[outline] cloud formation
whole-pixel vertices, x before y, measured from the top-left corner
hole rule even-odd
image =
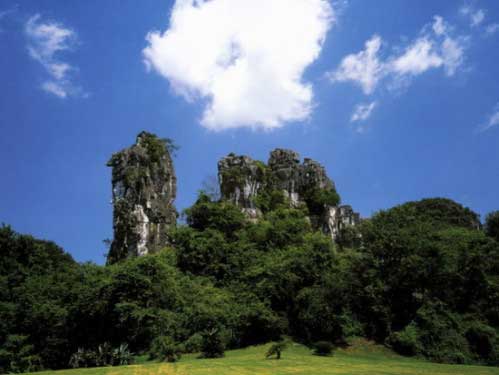
[[[499,102],[495,107],[492,113],[492,114],[489,115],[488,119],[484,125],[479,126],[478,130],[479,132],[483,132],[488,130],[499,125]]]
[[[326,74],[333,83],[350,81],[361,86],[366,95],[373,93],[381,81],[389,79],[393,82],[405,82],[432,69],[442,68],[447,76],[453,76],[464,61],[464,55],[466,44],[466,38],[451,36],[451,29],[441,16],[435,16],[433,23],[423,27],[418,37],[402,49],[402,52],[394,53],[385,58],[380,57],[381,49],[383,42],[380,36],[374,35],[365,44],[364,50],[344,57],[337,69]]]
[[[469,19],[470,27],[474,28],[478,26],[484,21],[485,17],[485,10],[483,9],[476,9],[469,4],[465,5],[460,8],[460,13],[465,16]]]
[[[371,94],[384,74],[384,64],[379,60],[378,55],[382,42],[381,38],[377,35],[374,35],[370,40],[366,41],[364,50],[357,53],[346,56],[342,61],[339,67],[336,71],[327,73],[327,77],[333,82],[339,82],[352,81],[361,86],[365,94]]]
[[[310,116],[313,104],[313,86],[302,79],[306,68],[318,58],[328,30],[335,21],[335,13],[327,0],[233,0],[177,0],[172,11],[169,27],[163,32],[153,31],[146,36],[147,46],[143,51],[144,60],[148,68],[155,71],[168,80],[175,93],[190,101],[202,99],[206,105],[201,121],[202,125],[213,130],[243,127],[271,129],[281,127],[288,122],[305,120]]]
[[[495,34],[499,29],[499,23],[495,23],[487,25],[485,32],[488,36]]]
[[[350,122],[359,122],[367,120],[370,116],[377,104],[374,100],[373,102],[369,103],[362,104],[358,104],[355,108],[350,120]]]
[[[52,22],[43,22],[40,15],[37,14],[29,18],[25,26],[25,32],[28,39],[28,51],[30,56],[44,67],[50,78],[41,84],[41,88],[45,91],[54,95],[60,98],[67,98],[68,96],[81,94],[81,89],[73,84],[69,76],[69,74],[77,69],[68,63],[58,59],[56,55],[63,51],[69,50],[75,45],[76,39],[76,33],[72,30],[58,23]]]

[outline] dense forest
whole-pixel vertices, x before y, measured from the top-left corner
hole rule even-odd
[[[251,221],[234,205],[201,192],[195,204],[184,212],[186,223],[168,233],[173,245],[154,254],[126,259],[107,266],[76,262],[56,244],[17,233],[8,226],[0,227],[0,373],[131,363],[133,354],[147,354],[161,360],[175,361],[184,352],[200,352],[206,357],[222,356],[224,350],[277,340],[287,335],[308,345],[325,341],[342,346],[350,336],[362,336],[384,344],[403,355],[423,357],[437,362],[499,365],[499,212],[490,213],[482,226],[476,213],[451,200],[439,198],[411,202],[377,213],[357,226],[346,228],[336,244],[327,236],[313,229],[307,218],[309,207],[290,208],[282,194],[273,191],[261,195],[257,202],[263,213],[261,220]]]
[[[171,232],[174,246],[152,255],[129,259],[107,266],[76,262],[56,244],[14,232],[8,225],[0,228],[0,369],[5,372],[110,364],[117,357],[115,364],[130,362],[130,353],[147,353],[173,361],[183,352],[202,352],[207,356],[222,355],[225,348],[235,348],[278,339],[285,334],[307,344],[325,340],[341,346],[349,336],[364,336],[385,344],[404,355],[421,356],[439,362],[499,365],[499,212],[489,214],[483,229],[478,226],[478,215],[448,199],[430,199],[408,203],[377,213],[356,228],[349,228],[337,245],[327,237],[312,230],[306,218],[306,209],[290,209],[277,194],[266,198],[264,218],[256,223],[249,222],[239,209],[225,202],[215,202],[202,192],[196,203],[185,212],[187,224]]]

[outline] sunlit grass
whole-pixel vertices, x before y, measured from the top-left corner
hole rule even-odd
[[[176,375],[273,375],[293,374],[298,375],[326,375],[331,374],[360,375],[480,375],[499,374],[499,368],[476,366],[448,365],[431,363],[426,361],[400,357],[381,347],[358,339],[351,347],[344,349],[338,349],[332,357],[321,357],[313,355],[309,349],[299,344],[294,344],[284,351],[281,360],[273,360],[265,359],[265,355],[268,345],[251,347],[239,350],[228,351],[223,359],[197,359],[197,355],[185,355],[182,360],[174,364],[150,362],[138,365],[115,367],[68,370],[38,373],[43,374],[55,373],[59,375]]]

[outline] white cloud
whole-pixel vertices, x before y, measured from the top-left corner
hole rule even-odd
[[[401,75],[418,75],[432,68],[439,68],[443,63],[443,58],[435,51],[434,42],[426,38],[422,38],[417,40],[411,45],[407,47],[404,53],[393,60],[389,69],[394,72]]]
[[[31,57],[42,65],[51,78],[42,83],[41,88],[45,91],[55,95],[60,98],[65,98],[71,95],[76,95],[81,94],[81,89],[72,83],[68,74],[77,69],[68,63],[59,60],[56,56],[61,52],[72,49],[75,44],[76,38],[76,33],[72,30],[58,23],[52,22],[43,22],[40,15],[38,13],[30,18],[25,25],[25,32],[28,39],[28,51]]]
[[[42,84],[41,88],[45,91],[53,94],[61,98],[66,98],[68,94],[66,89],[62,86],[56,81],[47,81]]]
[[[454,75],[459,68],[464,62],[464,55],[467,39],[462,37],[452,37],[451,32],[452,28],[445,22],[443,18],[437,15],[432,24],[425,25],[416,39],[403,48],[402,52],[394,53],[383,60],[378,57],[381,44],[381,37],[375,35],[366,42],[364,50],[355,54],[351,54],[344,57],[338,68],[328,74],[332,82],[339,82],[351,81],[361,86],[365,94],[372,94],[379,83],[385,79],[391,79],[393,87],[398,87],[402,83],[407,83],[412,78],[420,75],[432,69],[442,68],[448,77]]]
[[[462,37],[460,38],[456,38],[446,37],[442,43],[441,48],[441,54],[444,67],[445,71],[448,76],[452,76],[455,74],[459,67],[463,65],[464,61],[464,55],[465,49],[467,42],[467,38]]]
[[[374,102],[362,104],[358,104],[355,108],[350,120],[350,122],[356,122],[363,121],[367,120],[370,116],[375,107],[376,107],[377,103],[373,101]]]
[[[481,24],[485,18],[485,14],[484,10],[480,9],[479,9],[471,14],[470,13],[471,24],[470,22],[471,27],[475,27]]]
[[[327,73],[327,75],[332,82],[338,82],[353,81],[361,86],[365,94],[369,94],[373,92],[378,82],[382,78],[384,68],[378,57],[378,53],[382,43],[382,39],[377,35],[373,35],[365,44],[365,49],[355,54],[347,55],[342,61],[339,67],[336,71]]]
[[[335,13],[327,0],[233,0],[177,0],[172,11],[169,27],[164,32],[154,31],[149,33],[146,38],[148,45],[143,51],[144,60],[148,68],[153,69],[168,80],[174,91],[188,100],[205,99],[206,105],[201,122],[208,129],[219,130],[238,127],[258,127],[269,129],[281,127],[287,122],[307,119],[310,115],[313,103],[313,92],[311,84],[303,81],[303,74],[306,68],[318,58],[328,30],[335,20]]]
[[[479,128],[479,132],[483,132],[488,130],[499,125],[499,102],[495,107],[492,113],[489,117],[486,123],[480,126]]]
[[[488,36],[495,34],[499,29],[499,23],[492,23],[494,24],[489,24],[486,28],[485,33],[486,31],[486,35],[490,35]]]
[[[446,33],[447,31],[447,26],[445,22],[441,16],[436,15],[435,17],[434,15],[434,22],[432,26],[432,28],[435,34],[438,35],[442,35]]]
[[[469,20],[470,27],[474,28],[482,24],[485,18],[486,12],[484,9],[476,9],[473,5],[469,4],[465,4],[467,5],[462,6],[459,11],[464,16]]]

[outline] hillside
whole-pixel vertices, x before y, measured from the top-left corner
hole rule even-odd
[[[77,375],[133,375],[154,375],[158,374],[181,375],[204,375],[208,374],[227,375],[253,374],[258,375],[290,374],[299,375],[327,375],[331,374],[368,375],[374,374],[379,375],[417,375],[421,374],[444,375],[478,375],[499,374],[499,369],[490,367],[434,364],[422,360],[408,359],[392,353],[380,346],[372,344],[363,340],[357,340],[354,345],[346,349],[340,349],[331,357],[321,357],[312,355],[309,349],[298,344],[294,344],[284,351],[281,361],[263,359],[269,345],[254,346],[238,350],[228,351],[223,359],[196,359],[196,354],[187,355],[180,361],[174,364],[152,362],[116,368],[103,368],[68,370],[52,372],[43,372],[38,374]]]

